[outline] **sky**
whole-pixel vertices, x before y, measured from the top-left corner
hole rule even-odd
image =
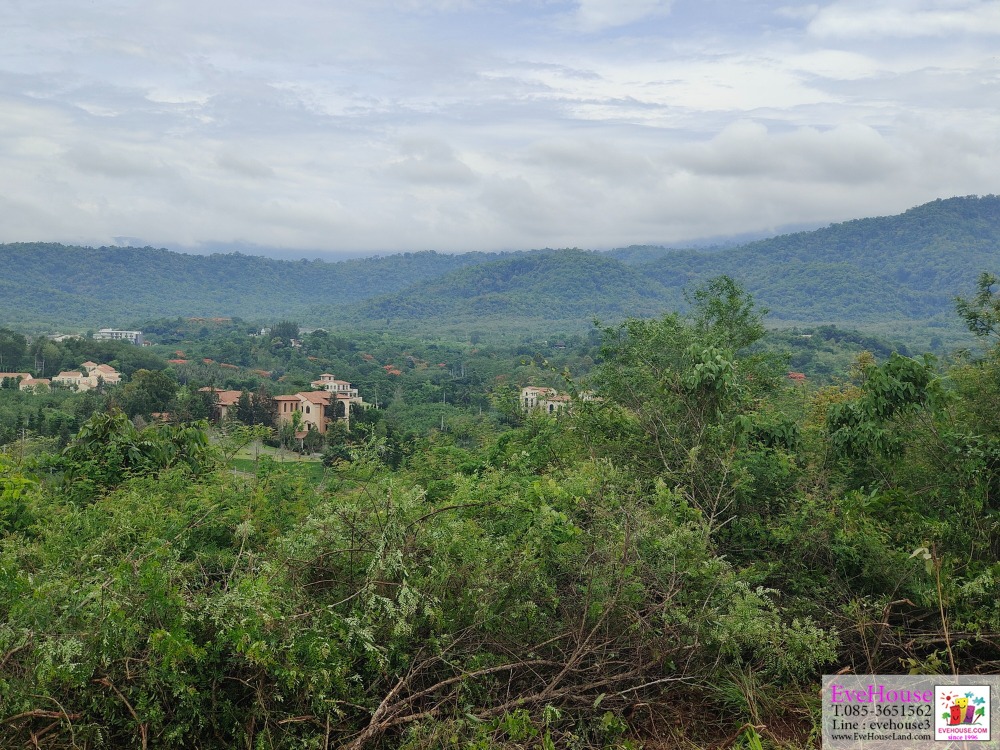
[[[193,250],[268,248],[271,253],[348,255],[425,250],[453,251],[668,244],[891,214],[937,198],[1000,192],[1000,0],[835,0],[810,4],[749,0],[66,0],[3,0],[0,11],[0,242],[51,241],[91,245],[130,244]]]

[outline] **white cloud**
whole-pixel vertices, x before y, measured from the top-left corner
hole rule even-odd
[[[881,0],[875,1],[841,0],[819,10],[807,28],[814,36],[852,39],[890,37],[912,38],[919,37],[946,37],[954,35],[1000,35],[1000,4],[992,0]]]
[[[1000,162],[1000,112],[994,102],[1000,68],[988,30],[995,4],[971,2],[828,2],[822,7],[710,0],[673,4],[651,0],[412,0],[407,3],[292,0],[278,8],[261,0],[145,4],[132,0],[38,0],[0,6],[6,46],[0,65],[0,196],[0,241],[53,240],[108,243],[116,236],[139,237],[150,244],[192,246],[250,238],[258,245],[336,250],[485,249],[570,245],[597,247],[748,231],[795,222],[821,222],[899,210],[934,197],[996,191],[993,165]],[[898,23],[894,39],[872,43]]]
[[[448,145],[440,140],[428,139],[412,139],[402,144],[403,158],[391,162],[386,168],[387,173],[404,181],[419,184],[466,185],[475,181],[476,177],[472,170],[456,156]]]
[[[669,14],[673,0],[578,0],[579,4],[574,16],[575,26],[586,32],[594,32],[630,24],[653,17]]]
[[[813,18],[820,10],[820,6],[815,3],[806,3],[808,4],[780,6],[774,10],[777,15],[794,20],[808,20]]]

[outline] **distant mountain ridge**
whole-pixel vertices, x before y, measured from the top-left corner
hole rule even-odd
[[[558,326],[583,329],[595,316],[609,322],[630,315],[655,315],[683,304],[683,288],[724,272],[742,282],[769,311],[773,322],[942,325],[954,324],[953,298],[971,292],[981,270],[1000,271],[1000,198],[992,196],[939,199],[894,216],[860,219],[731,247],[683,250],[641,245],[609,251],[553,250],[448,255],[431,251],[332,262],[279,260],[239,254],[190,255],[152,248],[85,248],[46,243],[0,244],[0,324],[67,326],[129,325],[154,317],[197,316],[235,316],[264,321],[292,317],[306,324],[448,330]]]
[[[495,253],[440,254],[431,251],[331,262],[312,260],[287,261],[240,254],[191,255],[153,248],[115,247],[90,248],[49,243],[0,244],[0,322],[48,322],[81,326],[104,324],[124,325],[145,318],[167,316],[237,316],[260,320],[302,314],[317,304],[340,306],[402,289],[418,280],[439,276],[467,265],[486,263],[504,257]]]

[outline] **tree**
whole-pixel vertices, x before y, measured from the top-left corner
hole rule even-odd
[[[235,412],[235,419],[245,425],[262,425],[274,428],[277,412],[276,402],[265,386],[261,385],[255,393],[251,393],[244,389],[237,402]]]
[[[8,329],[0,329],[0,371],[15,371],[19,368],[27,350],[27,342],[24,336]]]
[[[750,491],[755,481],[769,481],[781,453],[795,437],[793,427],[777,415],[764,420],[758,415],[762,404],[779,383],[774,361],[762,356],[737,355],[764,335],[760,317],[749,295],[733,280],[723,277],[710,281],[690,295],[695,307],[688,317],[673,313],[654,320],[630,319],[618,326],[604,329],[603,362],[593,373],[592,382],[603,401],[581,405],[580,420],[591,440],[623,465],[633,464],[639,473],[651,479],[657,477],[684,489],[687,500],[705,514],[713,528],[724,526],[743,503],[764,503]]]
[[[978,280],[976,294],[971,300],[960,297],[956,298],[956,309],[970,331],[978,337],[985,338],[998,335],[998,326],[1000,326],[1000,299],[996,296],[993,287],[1000,283],[1000,279],[992,273],[982,272]]]
[[[242,424],[249,426],[254,424],[254,411],[251,397],[248,391],[244,389],[241,393],[237,401],[234,412],[235,419]]]
[[[192,386],[189,386],[180,390],[172,411],[175,421],[181,423],[212,419],[215,409],[216,393],[209,391],[201,391]]]
[[[253,420],[250,424],[261,425],[274,428],[277,416],[277,403],[265,385],[262,384],[252,396],[252,416]]]
[[[72,496],[82,499],[89,497],[94,490],[114,487],[130,476],[154,474],[164,469],[184,465],[196,475],[211,470],[218,455],[208,441],[205,422],[189,426],[162,424],[154,425],[138,430],[123,412],[96,414],[87,420],[62,454],[61,459],[66,487]]]
[[[273,326],[270,333],[272,338],[278,338],[287,342],[291,340],[299,337],[299,327],[297,323],[290,321],[281,321]]]
[[[177,392],[177,384],[172,378],[163,372],[141,369],[134,373],[130,381],[124,387],[122,391],[122,404],[125,411],[129,416],[143,415],[147,416],[153,413],[167,411]]]
[[[755,307],[752,296],[730,277],[723,275],[709,280],[685,296],[693,308],[693,325],[702,336],[715,344],[735,350],[740,350],[753,344],[764,336],[765,332],[762,320],[769,310]]]

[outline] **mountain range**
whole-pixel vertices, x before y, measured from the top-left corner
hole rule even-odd
[[[48,243],[0,244],[0,325],[43,327],[133,326],[151,318],[182,316],[235,316],[267,322],[291,317],[306,325],[373,327],[460,333],[470,330],[580,330],[596,318],[609,322],[631,315],[655,315],[684,305],[684,289],[715,275],[727,274],[740,281],[769,312],[768,320],[775,325],[830,323],[904,330],[908,327],[958,329],[953,298],[972,293],[979,272],[1000,269],[1000,196],[939,199],[894,216],[861,219],[724,248],[677,249],[654,246],[628,247],[605,252],[571,249],[494,253],[443,254],[430,251],[342,261],[282,260],[239,254],[190,255],[152,248],[82,247]]]

